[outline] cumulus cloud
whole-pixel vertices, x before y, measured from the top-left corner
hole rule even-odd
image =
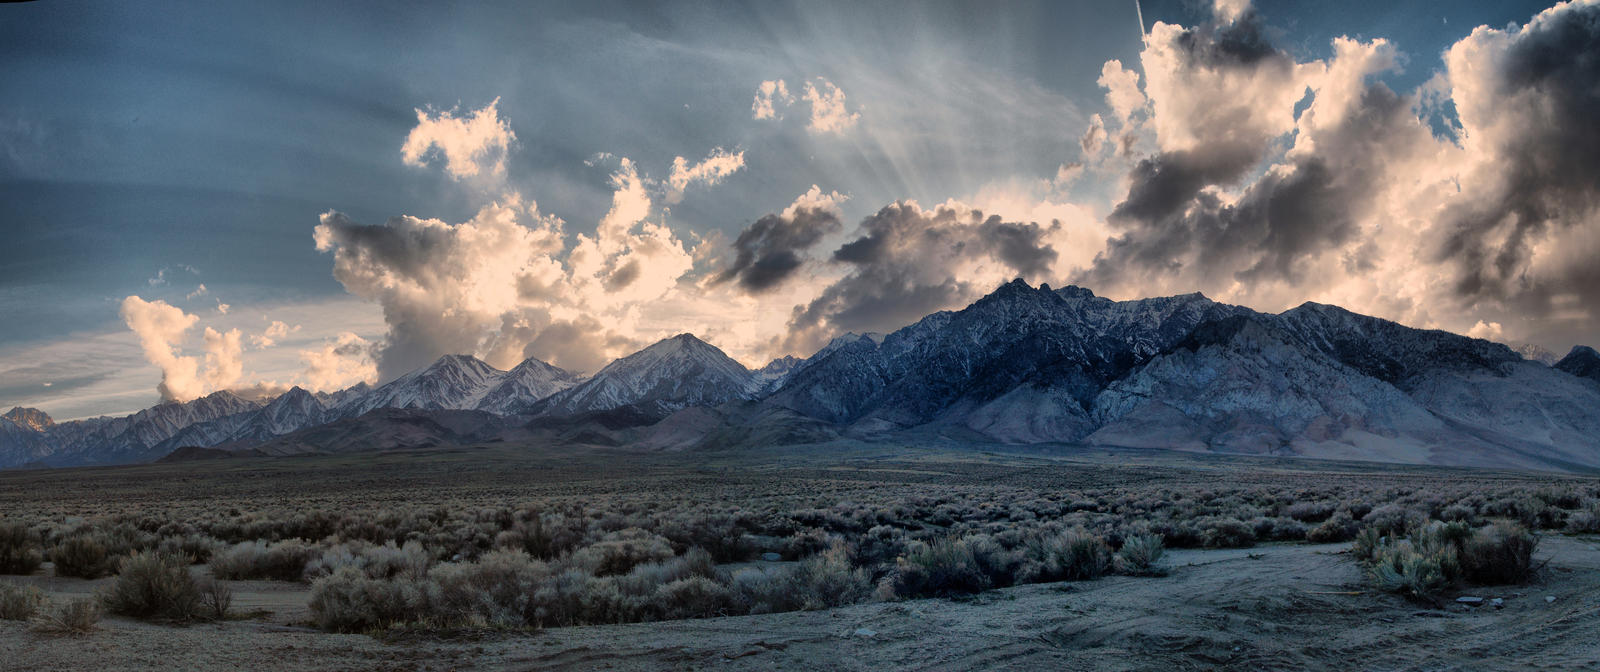
[[[562,248],[562,220],[540,214],[535,203],[513,199],[485,206],[472,220],[453,225],[439,220],[400,216],[382,225],[363,225],[334,210],[324,214],[313,232],[317,250],[334,253],[334,275],[351,294],[380,303],[391,330],[376,351],[381,377],[389,379],[429,363],[442,354],[477,352],[486,334],[499,324],[501,315],[519,308],[524,295],[551,292],[563,274],[559,263],[550,256]]]
[[[188,401],[215,390],[227,389],[238,383],[243,373],[241,333],[237,328],[223,332],[207,327],[203,333],[204,368],[196,357],[182,354],[182,344],[186,335],[199,321],[198,317],[160,300],[147,301],[137,296],[128,296],[121,302],[120,316],[137,337],[147,360],[162,370],[162,380],[156,389],[164,401]]]
[[[860,113],[848,111],[845,93],[830,81],[822,77],[817,77],[812,81],[806,82],[803,97],[812,106],[808,129],[815,133],[841,134],[859,121]]]
[[[306,368],[301,378],[306,388],[315,391],[333,391],[363,382],[371,383],[377,380],[377,368],[372,355],[372,343],[352,332],[342,332],[318,348],[301,350],[299,354]]]
[[[1578,1],[1547,9],[1521,28],[1495,29],[1480,27],[1445,52],[1450,98],[1459,114],[1461,143],[1471,167],[1460,178],[1461,198],[1450,204],[1435,229],[1443,241],[1434,258],[1454,265],[1454,291],[1469,301],[1485,301],[1534,310],[1547,315],[1562,312],[1556,302],[1563,296],[1575,296],[1583,306],[1600,299],[1599,277],[1590,261],[1599,252],[1594,235],[1600,201],[1600,115],[1600,60],[1593,57],[1600,45],[1600,2]]]
[[[301,325],[290,326],[281,320],[273,320],[262,333],[251,337],[251,344],[259,349],[275,346],[277,342],[291,334],[301,330]]]
[[[744,151],[730,152],[718,146],[705,159],[692,165],[682,156],[676,157],[669,173],[667,197],[667,203],[676,203],[680,202],[687,187],[693,184],[702,184],[706,186],[713,186],[744,167]]]
[[[860,111],[850,111],[845,92],[827,78],[819,76],[803,83],[801,98],[809,107],[807,129],[813,133],[839,135],[854,126],[860,119]],[[760,83],[751,107],[754,119],[779,120],[783,118],[782,109],[796,103],[796,98],[789,94],[788,85],[782,80],[771,80]]]
[[[120,316],[138,338],[147,360],[162,370],[162,379],[157,389],[163,400],[187,401],[205,393],[198,372],[198,361],[192,357],[180,356],[178,346],[187,331],[194,326],[198,318],[160,300],[148,302],[137,296],[129,296],[121,303]]]
[[[758,120],[783,118],[780,109],[793,103],[794,99],[789,93],[786,83],[782,80],[766,80],[759,85],[752,104],[752,110],[753,118]]]
[[[205,356],[205,381],[210,390],[226,389],[238,383],[243,374],[242,345],[242,333],[236,328],[221,332],[207,326],[203,333],[203,349]]]
[[[1139,76],[1137,72],[1123,67],[1119,60],[1113,59],[1104,64],[1097,83],[1107,91],[1106,100],[1120,125],[1126,127],[1134,125],[1134,115],[1144,110],[1148,102],[1139,85]]]
[[[504,175],[506,155],[515,136],[510,128],[499,116],[497,98],[485,107],[459,117],[454,109],[441,111],[416,109],[417,122],[402,147],[402,157],[405,164],[420,167],[432,156],[444,159],[446,171],[456,180],[482,175],[499,176]]]

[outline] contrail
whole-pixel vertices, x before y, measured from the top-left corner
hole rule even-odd
[[[1142,16],[1142,9],[1139,0],[1135,0],[1136,10],[1140,27],[1141,43],[1143,42],[1145,35],[1145,25]]]

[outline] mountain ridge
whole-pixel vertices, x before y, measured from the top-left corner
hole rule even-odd
[[[1275,314],[1216,302],[1199,293],[1115,301],[1078,286],[1032,286],[1018,279],[958,310],[938,311],[888,334],[842,334],[805,359],[784,356],[753,372],[693,334],[676,334],[612,362],[588,379],[531,358],[503,372],[469,355],[449,355],[381,386],[313,393],[297,387],[262,403],[221,392],[184,404],[162,404],[134,415],[51,425],[44,413],[18,407],[0,418],[0,465],[140,462],[168,454],[214,456],[213,448],[274,454],[359,450],[365,435],[375,449],[540,437],[572,445],[634,446],[663,450],[819,441],[842,435],[873,440],[907,432],[1004,443],[1068,443],[1326,458],[1564,470],[1600,469],[1600,354],[1582,345],[1549,367],[1505,345],[1437,330],[1418,329],[1312,301]]]

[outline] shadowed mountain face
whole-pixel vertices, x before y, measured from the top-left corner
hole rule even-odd
[[[236,451],[277,454],[407,448],[535,437],[579,447],[588,444],[674,450],[806,443],[845,435],[867,439],[897,436],[1014,443],[1078,442],[1102,445],[1397,462],[1569,470],[1600,469],[1600,355],[1581,346],[1552,367],[1528,360],[1504,345],[1439,331],[1422,330],[1312,302],[1276,315],[1214,302],[1198,294],[1115,302],[1078,287],[1031,287],[1019,279],[961,310],[935,313],[891,334],[842,335],[808,359],[784,358],[753,372],[690,333],[671,337],[612,363],[587,380],[533,359],[503,373],[468,355],[450,355],[381,387],[312,394],[296,388],[262,405],[223,392],[185,404],[166,404],[123,418],[56,424],[31,408],[0,415],[0,465],[113,463],[146,460],[172,453],[211,457]]]
[[[1600,353],[1589,346],[1576,346],[1563,358],[1552,366],[1557,369],[1575,376],[1588,379],[1600,383]]]

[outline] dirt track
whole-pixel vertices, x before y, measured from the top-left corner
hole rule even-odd
[[[286,624],[305,618],[303,585],[239,581],[236,611],[270,610],[249,620],[178,628],[109,618],[98,633],[79,639],[38,636],[16,622],[0,622],[0,659],[9,670],[260,669],[316,670],[581,669],[649,670],[670,669],[765,670],[776,669],[1034,669],[1137,670],[1141,669],[1600,670],[1600,539],[1546,537],[1538,557],[1552,558],[1543,581],[1534,585],[1475,591],[1486,598],[1505,597],[1504,608],[1423,607],[1386,595],[1340,593],[1363,590],[1358,570],[1343,552],[1346,546],[1268,546],[1255,549],[1169,552],[1165,562],[1172,572],[1165,578],[1112,577],[1090,582],[1022,586],[962,600],[922,600],[858,605],[837,610],[630,625],[556,629],[530,635],[493,635],[477,640],[419,640],[388,644],[362,635],[330,635]],[[93,589],[86,581],[37,579],[57,597]]]

